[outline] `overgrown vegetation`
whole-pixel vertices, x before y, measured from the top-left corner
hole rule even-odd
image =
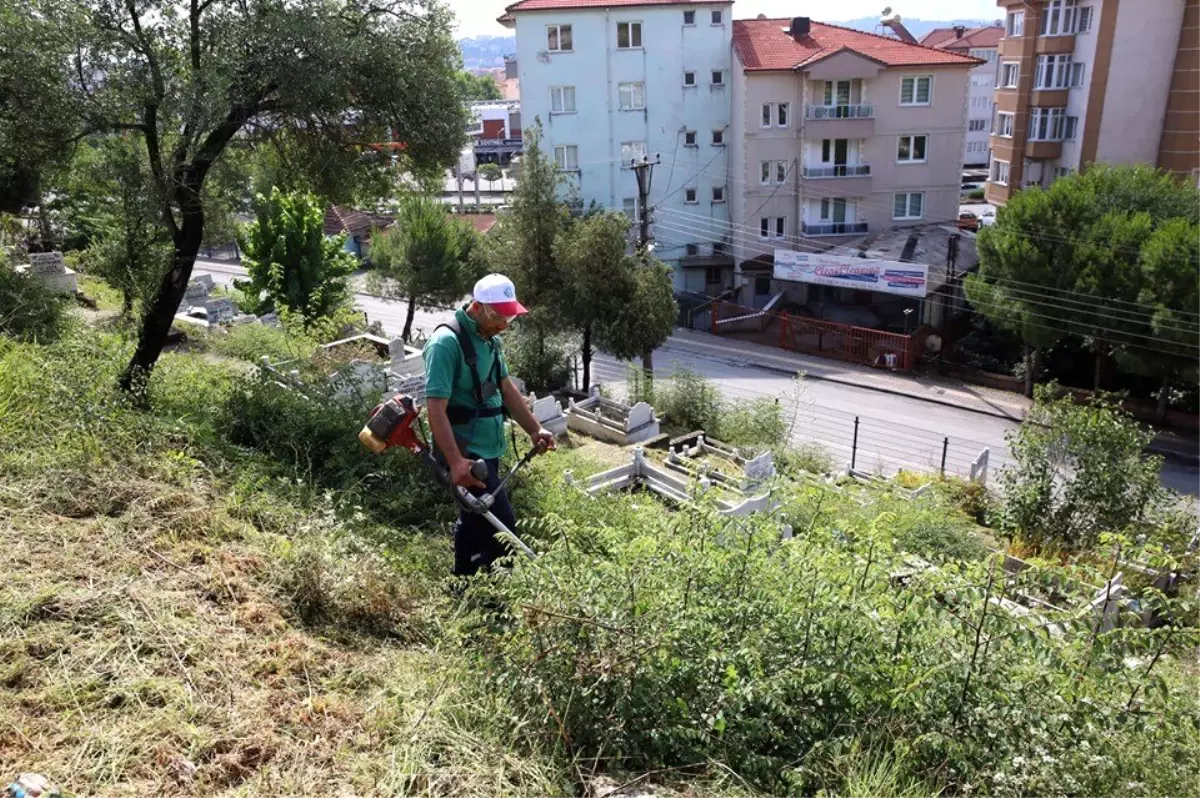
[[[950,490],[934,490],[915,500],[856,484],[836,485],[799,471],[772,486],[782,506],[774,513],[729,520],[703,507],[670,509],[646,493],[588,499],[563,478],[606,468],[579,448],[542,458],[512,486],[523,537],[543,556],[478,582],[460,599],[449,582],[451,505],[404,453],[369,457],[354,438],[373,399],[333,396],[321,387],[322,367],[296,362],[309,389],[291,392],[208,352],[167,354],[148,385],[153,411],[137,410],[114,384],[134,342],[84,328],[47,345],[0,339],[0,566],[8,576],[0,594],[0,760],[44,773],[73,793],[312,794],[335,782],[350,793],[543,795],[584,794],[595,776],[644,782],[684,794],[998,794],[1177,795],[1200,790],[1195,773],[1178,765],[1200,756],[1192,583],[1172,599],[1140,586],[1139,599],[1158,608],[1161,626],[1095,633],[1090,613],[1055,612],[1056,631],[998,609],[995,600],[1071,581],[1094,585],[1107,579],[1112,545],[1104,538],[1085,563],[1042,564],[1005,580]],[[939,566],[929,571],[912,566],[913,554]]]
[[[14,265],[0,251],[0,334],[21,340],[35,340],[47,343],[57,338],[68,324],[68,318],[66,310],[67,297],[50,289],[32,275],[17,271]]]

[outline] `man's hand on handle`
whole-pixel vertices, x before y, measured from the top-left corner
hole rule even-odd
[[[533,445],[539,453],[556,450],[556,439],[554,434],[543,427],[539,427],[535,432],[530,435],[531,441]]]
[[[458,487],[485,489],[486,484],[472,475],[472,469],[476,461],[461,456],[450,464],[450,474],[452,483]]]

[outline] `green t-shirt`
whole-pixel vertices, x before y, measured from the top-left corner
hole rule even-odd
[[[424,347],[423,354],[426,371],[426,398],[447,398],[450,406],[475,407],[474,385],[463,359],[457,339],[453,331],[444,327],[435,331]],[[461,307],[455,315],[459,324],[467,333],[475,347],[479,380],[482,387],[491,378],[495,358],[499,359],[496,391],[483,405],[492,408],[503,406],[499,382],[510,375],[498,336],[485,341],[479,334],[476,324]],[[470,422],[452,426],[457,437],[468,442],[464,449],[479,458],[501,457],[505,452],[504,416],[499,414],[494,416],[474,419]]]

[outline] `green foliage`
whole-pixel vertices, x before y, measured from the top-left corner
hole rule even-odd
[[[657,348],[666,342],[673,331],[678,314],[669,268],[653,257],[643,257],[643,262],[635,268],[632,275],[633,291],[629,301],[620,307],[619,311],[597,324],[598,345],[618,358],[631,358]]]
[[[602,521],[593,502],[565,509],[532,528],[543,554],[537,561],[514,561],[512,575],[481,580],[475,589],[505,607],[470,638],[483,659],[481,693],[507,696],[518,710],[541,711],[546,721],[530,735],[565,746],[579,760],[607,756],[611,767],[643,772],[707,761],[714,756],[761,792],[788,795],[880,789],[907,793],[935,783],[948,793],[1025,794],[1059,790],[1089,794],[1193,790],[1196,776],[1156,765],[1199,746],[1196,705],[1186,696],[1194,679],[1172,665],[1155,676],[1121,666],[1122,658],[1158,648],[1162,634],[1089,636],[1087,618],[1071,623],[1062,637],[1049,636],[1030,621],[985,608],[1001,587],[988,584],[992,560],[913,575],[902,589],[892,585],[890,575],[905,566],[891,539],[892,513],[846,515],[846,506],[818,489],[792,500],[818,510],[792,541],[781,541],[777,522],[761,515],[729,520],[702,509]],[[1140,690],[1131,714],[1129,678],[1157,686]],[[863,761],[854,751],[893,751],[880,762]]]
[[[1017,466],[1000,472],[1003,488],[998,520],[1001,529],[1031,545],[1058,547],[1071,551],[1092,550],[1104,532],[1118,532],[1164,534],[1157,526],[1174,501],[1160,483],[1161,458],[1144,454],[1153,436],[1111,401],[1101,396],[1079,406],[1070,396],[1056,397],[1055,386],[1042,386],[1024,425],[1009,436],[1010,450]]]
[[[503,339],[505,356],[512,374],[519,377],[525,382],[527,390],[541,394],[569,386],[572,382],[570,360],[573,353],[578,350],[578,340],[570,335],[556,332],[546,333],[525,323],[523,318],[505,332]]]
[[[319,342],[304,332],[303,328],[277,328],[260,324],[237,324],[226,329],[210,330],[189,334],[191,341],[201,343],[206,351],[256,364],[265,356],[276,362],[312,356]]]
[[[489,100],[497,100],[502,99],[502,93],[494,78],[489,74],[474,74],[460,69],[455,75],[455,81],[459,92],[463,99],[468,101]]]
[[[490,188],[503,178],[503,170],[497,163],[484,163],[479,166],[477,171],[480,178],[488,183]]]
[[[626,375],[631,387],[630,398],[636,401],[651,401],[659,413],[665,415],[668,423],[681,431],[704,430],[710,437],[739,446],[775,447],[785,445],[791,432],[790,424],[778,399],[765,397],[747,401],[729,401],[722,399],[719,390],[703,375],[686,368],[676,369],[666,380],[656,380],[649,398],[639,369],[629,368]]]
[[[250,280],[235,280],[235,286],[251,299],[260,298],[256,313],[266,313],[275,310],[299,315],[308,324],[331,315],[348,304],[350,297],[346,279],[356,268],[357,262],[353,255],[343,250],[344,236],[326,237],[323,230],[324,218],[323,206],[314,195],[302,194],[286,195],[275,189],[269,197],[259,196],[256,200],[256,220],[248,226],[240,241]]]
[[[19,340],[53,341],[62,333],[68,324],[67,297],[52,290],[31,275],[17,272],[11,263],[0,257],[0,333]]]
[[[380,294],[408,299],[408,311],[402,336],[405,341],[410,341],[415,308],[436,309],[455,304],[471,292],[473,284],[485,274],[480,238],[471,225],[448,214],[444,204],[430,196],[411,194],[402,198],[394,227],[373,236],[370,254],[374,271],[383,280]]]

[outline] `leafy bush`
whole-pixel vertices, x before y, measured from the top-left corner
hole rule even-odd
[[[1176,502],[1160,482],[1161,457],[1146,456],[1145,449],[1154,437],[1109,398],[1096,397],[1081,405],[1068,396],[1058,396],[1056,385],[1038,387],[1034,404],[1024,424],[1008,437],[1016,466],[1000,473],[1003,489],[998,515],[1000,529],[1035,547],[1049,545],[1072,551],[1092,549],[1103,532],[1127,532],[1149,534],[1163,542],[1186,542],[1186,529],[1176,528],[1174,509]]]
[[[52,290],[31,275],[18,272],[0,253],[0,332],[18,340],[53,341],[61,335],[67,324],[67,297]]]
[[[570,362],[572,354],[578,350],[578,344],[573,335],[543,333],[519,321],[503,335],[504,352],[511,373],[524,381],[528,390],[542,394],[568,386],[572,383]]]
[[[266,355],[274,362],[310,356],[317,347],[316,341],[301,330],[278,328],[260,324],[236,324],[225,330],[210,330],[192,335],[193,340],[202,340],[204,348],[217,354],[257,363]]]
[[[676,369],[669,378],[647,385],[640,369],[629,368],[627,372],[631,399],[640,400],[648,396],[657,412],[666,416],[668,424],[683,431],[702,429],[711,437],[737,446],[760,447],[780,446],[788,443],[790,424],[778,399],[765,397],[747,401],[730,401],[722,398],[718,389],[703,375],[686,368]]]
[[[481,692],[505,696],[518,712],[541,713],[545,723],[529,732],[544,745],[560,744],[581,762],[604,756],[613,768],[640,772],[718,760],[763,792],[793,795],[847,789],[846,757],[855,750],[896,752],[879,789],[938,783],[949,793],[1193,794],[1200,785],[1195,772],[1165,765],[1173,756],[1191,762],[1200,752],[1194,676],[1168,656],[1147,667],[1154,650],[1189,651],[1196,635],[1180,630],[1092,636],[1088,616],[1064,622],[1062,637],[1046,635],[1036,622],[996,611],[992,600],[1001,589],[990,560],[917,574],[900,590],[889,578],[903,563],[891,541],[894,516],[849,518],[823,513],[794,540],[782,541],[777,521],[761,516],[728,520],[702,509],[627,518],[621,526],[594,522],[586,508],[544,520],[540,559],[514,561],[511,575],[480,579],[474,591],[505,609],[470,634],[480,653]],[[1138,656],[1136,669],[1121,663]]]

